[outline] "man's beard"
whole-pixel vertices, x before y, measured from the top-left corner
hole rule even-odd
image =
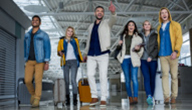
[[[33,28],[38,28],[40,26],[38,25],[34,26],[32,25]]]
[[[99,18],[96,16],[95,16],[97,20],[102,20],[103,18],[104,17]]]

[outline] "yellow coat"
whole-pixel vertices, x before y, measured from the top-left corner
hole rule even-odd
[[[61,37],[58,43],[57,51],[57,55],[60,56],[59,51],[65,50],[64,49],[63,44],[65,37]],[[76,43],[78,51],[79,60],[81,60],[78,62],[82,62],[83,60],[83,58],[80,50],[79,43],[77,37],[74,37],[74,39]],[[65,60],[65,56],[64,53],[60,61],[60,65],[63,66],[64,66],[66,62]],[[62,61],[63,61],[63,62],[62,63]]]
[[[170,24],[169,30],[171,42],[172,48],[173,53],[175,50],[178,51],[177,57],[181,56],[180,55],[180,50],[183,42],[182,33],[181,25],[177,22],[173,21],[169,10],[166,8],[168,12],[169,16],[169,19],[171,23]],[[160,16],[160,14],[161,10],[159,13],[159,26],[157,27],[158,37],[157,39],[158,43],[158,50],[160,50],[160,36],[159,31],[160,33],[161,24],[163,21]]]

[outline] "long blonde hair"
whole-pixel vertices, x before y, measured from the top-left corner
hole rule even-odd
[[[72,26],[68,26],[65,32],[65,36],[67,36],[67,31],[70,27],[73,31],[73,35],[70,37],[74,37],[72,38],[76,37],[75,30]]]

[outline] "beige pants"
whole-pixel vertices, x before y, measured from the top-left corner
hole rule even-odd
[[[35,98],[40,100],[42,89],[42,82],[44,67],[44,63],[38,63],[35,61],[30,61],[30,60],[26,62],[25,73],[25,82],[28,90],[30,94],[35,96]],[[35,76],[35,90],[32,83],[32,82],[33,76]]]
[[[178,58],[174,59],[176,60],[171,60],[171,57],[169,56],[165,56],[167,57],[160,57],[161,66],[162,74],[162,80],[163,90],[164,98],[169,98],[170,96],[169,80],[169,70],[171,74],[171,93],[172,91],[171,96],[172,98],[176,98],[178,94]]]

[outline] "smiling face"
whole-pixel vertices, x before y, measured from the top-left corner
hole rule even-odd
[[[128,31],[129,33],[133,33],[135,29],[135,26],[133,22],[130,22],[128,25]]]
[[[72,28],[68,28],[66,34],[66,36],[71,37],[72,37],[73,33],[74,33]]]
[[[143,29],[146,31],[150,31],[151,29],[151,25],[149,21],[145,21],[143,24]]]
[[[104,15],[104,9],[100,8],[97,8],[95,11],[95,15],[96,19],[101,20],[102,20],[102,19]]]
[[[32,23],[31,23],[33,27],[39,27],[41,23],[39,19],[40,18],[35,17],[32,19]]]
[[[160,13],[160,16],[163,21],[164,22],[170,21],[169,20],[169,14],[168,10],[164,9],[162,9]]]

